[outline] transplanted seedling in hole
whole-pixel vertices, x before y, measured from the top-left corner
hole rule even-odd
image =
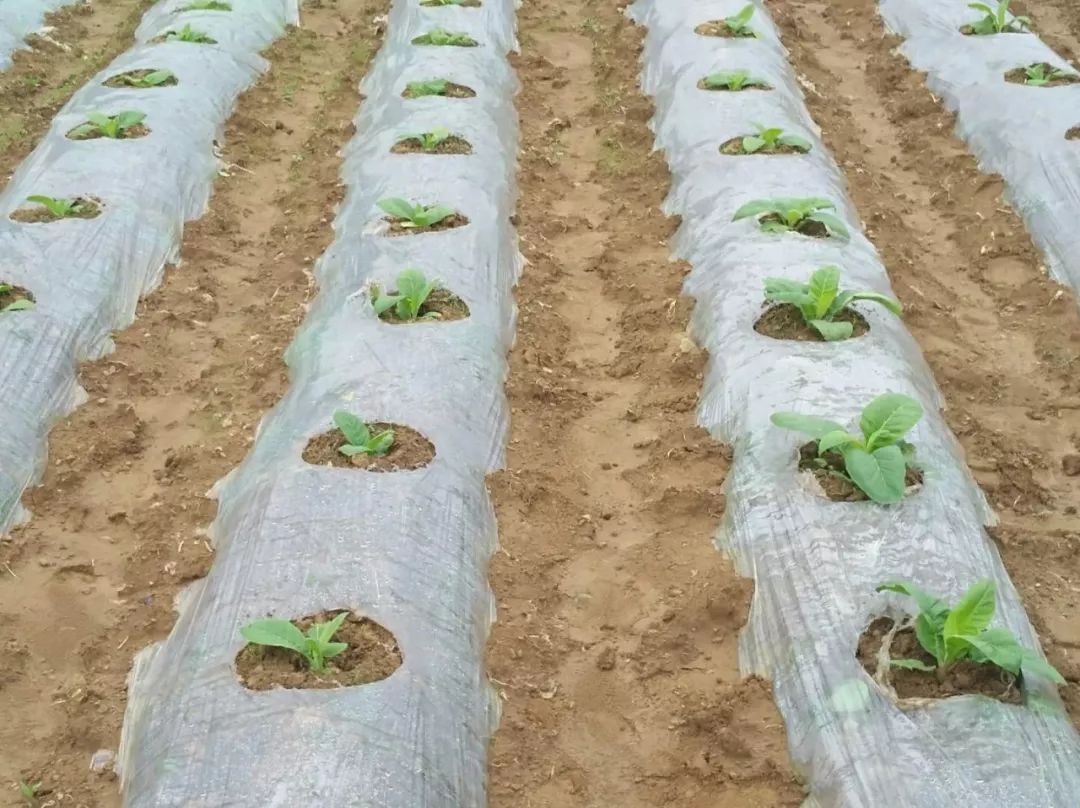
[[[86,207],[84,201],[78,198],[72,199],[55,198],[40,195],[27,196],[27,201],[42,205],[56,218],[62,218],[75,217],[84,212]]]
[[[413,140],[417,141],[421,147],[425,152],[433,152],[452,135],[450,131],[443,127],[437,127],[429,132],[414,133],[406,135],[398,139],[398,143]]]
[[[999,0],[995,9],[987,4],[979,2],[969,3],[968,8],[984,13],[984,17],[966,27],[965,33],[977,35],[989,35],[1005,33],[1023,33],[1030,25],[1030,18],[1025,16],[1015,16],[1010,19],[1008,11],[1010,0]]]
[[[326,672],[326,660],[338,655],[349,647],[346,643],[332,641],[333,636],[340,628],[348,616],[348,612],[342,612],[329,622],[313,624],[305,634],[290,621],[277,618],[271,618],[255,621],[241,628],[239,633],[251,644],[284,648],[294,651],[302,656],[311,671],[317,673]]]
[[[835,320],[852,302],[859,300],[876,302],[895,314],[901,314],[901,307],[898,302],[882,294],[867,291],[857,292],[839,289],[840,270],[832,265],[815,270],[807,283],[781,278],[765,278],[765,299],[771,302],[792,304],[799,309],[805,322],[816,330],[827,341],[844,340],[852,335],[853,323]]]
[[[406,269],[399,274],[396,281],[397,287],[395,292],[384,294],[375,286],[372,290],[372,300],[374,309],[377,315],[381,315],[393,307],[398,320],[413,321],[420,319],[437,319],[441,316],[436,312],[430,312],[420,317],[420,309],[433,291],[439,288],[439,281],[426,279],[422,272],[416,269]]]
[[[175,74],[166,69],[150,71],[142,75],[120,74],[109,81],[125,86],[142,89],[154,88],[171,83],[175,83]]]
[[[140,126],[145,118],[145,113],[138,111],[122,111],[112,116],[95,112],[87,115],[87,122],[76,127],[67,135],[75,139],[84,139],[97,136],[118,139],[125,138],[136,127]]]
[[[830,200],[819,198],[779,198],[775,199],[754,200],[743,205],[734,214],[733,221],[756,216],[762,232],[781,233],[793,231],[811,235],[817,235],[816,231],[824,229],[825,234],[847,239],[849,235],[847,228],[838,217],[826,211],[835,209],[835,205]]]
[[[194,0],[178,10],[179,12],[196,11],[232,11],[232,5],[228,2],[221,0]]]
[[[877,503],[890,504],[900,502],[904,495],[906,471],[914,456],[914,447],[902,438],[922,417],[923,411],[919,402],[902,394],[888,393],[876,397],[863,409],[860,419],[861,435],[850,434],[842,425],[824,418],[791,412],[776,412],[770,418],[774,425],[806,434],[817,440],[818,463],[824,471],[830,468],[822,456],[831,451],[837,452],[843,457],[844,469],[842,475]]]
[[[1024,67],[1023,71],[1025,78],[1023,83],[1032,86],[1043,86],[1057,80],[1066,79],[1074,79],[1076,75],[1064,70],[1059,69],[1045,63],[1036,63]]]
[[[0,314],[25,310],[33,308],[35,304],[30,298],[21,298],[0,308]],[[15,288],[12,285],[0,282],[0,299],[15,292]]]
[[[392,429],[386,429],[374,434],[365,422],[356,416],[346,411],[340,410],[335,412],[333,418],[335,424],[345,438],[346,443],[337,448],[339,453],[348,457],[361,454],[375,456],[381,456],[387,454],[394,444],[394,433]]]
[[[436,28],[411,40],[413,45],[419,45],[473,47],[478,45],[477,41],[466,34],[458,32],[450,32],[440,28]]]
[[[723,71],[709,75],[700,81],[700,85],[703,89],[737,91],[752,88],[770,89],[770,85],[763,79],[753,76],[747,70],[736,70],[734,71]]]
[[[1007,628],[989,628],[996,610],[994,581],[988,579],[977,581],[967,590],[956,605],[950,608],[943,600],[925,592],[913,584],[901,581],[883,583],[876,589],[908,595],[914,599],[920,611],[913,624],[917,640],[924,650],[934,658],[936,664],[930,665],[915,659],[891,659],[891,665],[898,668],[934,672],[940,677],[955,663],[965,659],[980,664],[992,664],[1018,677],[1028,673],[1044,677],[1060,685],[1066,684],[1060,673],[1036,652],[1021,646],[1013,634]]]
[[[767,153],[775,153],[783,147],[802,152],[808,152],[811,147],[810,141],[800,136],[785,133],[783,129],[778,127],[766,127],[756,123],[757,134],[742,137],[738,143],[741,153],[746,154]]]
[[[404,228],[423,228],[432,226],[455,214],[455,210],[447,206],[438,204],[430,206],[425,206],[421,204],[411,204],[406,200],[398,198],[388,198],[377,201],[378,207],[388,214]]]
[[[723,21],[728,30],[733,36],[742,37],[753,37],[757,36],[756,32],[749,26],[749,22],[752,17],[754,12],[754,8],[753,4],[747,4],[738,13],[724,18]]]
[[[211,37],[206,33],[193,28],[190,24],[186,24],[179,31],[175,30],[166,31],[161,38],[167,41],[175,41],[188,43],[207,44],[216,44],[216,40]]]

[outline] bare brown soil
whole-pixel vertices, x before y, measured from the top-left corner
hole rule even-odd
[[[1071,290],[1051,281],[1019,218],[1003,203],[1001,178],[980,173],[964,143],[953,136],[954,119],[927,90],[923,78],[895,50],[900,41],[884,34],[874,0],[840,0],[834,3],[769,0],[796,68],[814,88],[806,96],[827,144],[842,165],[868,234],[882,255],[905,311],[905,322],[921,346],[947,401],[945,417],[965,450],[969,467],[1001,519],[991,531],[1050,661],[1069,682],[1061,690],[1075,722],[1080,716],[1080,478],[1063,473],[1063,458],[1080,450],[1080,374],[1080,310]],[[1075,5],[1057,3],[1079,18]]]
[[[331,641],[347,643],[348,648],[338,655],[326,660],[326,672],[312,672],[302,656],[292,650],[248,644],[238,653],[235,664],[238,676],[245,687],[253,690],[290,689],[332,689],[368,684],[387,678],[402,665],[402,656],[392,633],[372,620],[351,613]],[[329,611],[292,621],[305,634],[314,623],[326,623],[337,617],[340,611]]]
[[[731,454],[694,424],[704,356],[685,333],[691,303],[679,295],[686,267],[671,263],[667,242],[676,223],[658,213],[670,179],[647,126],[652,107],[636,88],[640,35],[610,0],[537,0],[519,9],[522,54],[514,63],[524,87],[517,101],[522,127],[519,230],[528,264],[516,293],[520,313],[507,390],[513,414],[507,468],[490,478],[502,546],[490,568],[498,612],[489,645],[488,666],[505,708],[490,754],[490,801],[493,808],[662,808],[777,808],[800,805],[804,792],[789,768],[783,727],[765,682],[738,674],[737,632],[745,620],[753,584],[735,574],[710,541],[726,506],[721,489]]]
[[[396,309],[392,307],[379,315],[382,321],[395,325],[408,325],[415,324],[421,321],[429,322],[434,321],[448,322],[467,318],[471,314],[467,305],[460,297],[445,289],[435,289],[426,299],[419,309],[417,320],[400,319],[397,314]],[[395,290],[389,292],[390,295],[397,294]]]
[[[994,665],[962,661],[954,664],[944,673],[913,670],[896,667],[880,670],[878,654],[896,624],[892,619],[884,617],[873,621],[859,638],[857,657],[867,673],[895,691],[895,696],[900,699],[938,699],[967,694],[980,694],[1009,704],[1022,704],[1024,700],[1018,683],[1013,675]],[[913,659],[931,666],[935,665],[935,658],[925,651],[919,643],[913,629],[903,627],[892,636],[887,649],[889,660]]]
[[[472,88],[451,82],[447,82],[446,88],[443,93],[438,94],[442,97],[457,98],[470,98],[475,97],[476,93]],[[413,94],[407,86],[402,92],[402,96],[408,98],[424,97]]]
[[[755,152],[746,152],[743,147],[743,142],[746,136],[738,136],[730,139],[722,143],[720,147],[721,153],[733,156],[750,155],[748,154],[768,155],[805,154],[810,150],[793,145],[779,143],[771,147],[763,147]]]
[[[100,200],[88,197],[76,197],[73,201],[79,205],[79,210],[64,216],[56,215],[43,205],[31,203],[32,206],[19,208],[12,212],[9,217],[11,220],[22,223],[47,223],[67,218],[92,219],[98,216],[101,211]]]
[[[340,453],[339,448],[348,442],[340,431],[335,429],[312,438],[303,451],[303,459],[308,463],[378,472],[390,472],[417,469],[429,464],[436,454],[433,444],[421,433],[407,426],[389,423],[378,422],[367,424],[373,435],[391,428],[394,434],[394,443],[385,455],[356,454],[350,457]]]
[[[390,226],[386,234],[393,237],[416,235],[447,230],[467,225],[469,221],[467,217],[459,213],[454,213],[431,225],[419,227],[411,225],[409,221],[392,217],[385,217],[384,221]]]
[[[467,140],[452,134],[433,148],[425,149],[420,139],[411,137],[400,140],[390,149],[393,154],[472,154],[472,146]]]
[[[802,341],[825,341],[820,332],[807,323],[798,307],[793,304],[784,303],[772,306],[762,313],[754,325],[755,331],[771,338]],[[852,333],[849,338],[856,338],[869,332],[869,325],[863,316],[853,308],[846,308],[832,319],[837,322],[846,322],[852,324]]]
[[[51,432],[49,464],[42,485],[24,495],[34,520],[0,543],[0,642],[7,652],[0,662],[0,714],[12,719],[0,723],[0,784],[40,779],[64,808],[116,808],[121,804],[112,775],[88,771],[89,758],[99,749],[117,750],[132,654],[171,630],[175,595],[186,583],[205,574],[212,556],[204,534],[216,511],[205,492],[247,454],[258,420],[286,389],[287,375],[281,354],[303,314],[311,287],[311,264],[333,237],[329,223],[341,195],[339,150],[352,132],[351,116],[357,105],[356,85],[379,41],[375,19],[387,11],[383,0],[324,0],[305,4],[305,29],[291,32],[267,52],[273,69],[242,98],[222,140],[224,167],[207,215],[186,228],[180,267],[169,271],[162,286],[140,304],[136,325],[116,335],[117,352],[81,369],[80,378],[91,399]]]
[[[1038,63],[1021,67],[1007,71],[1004,75],[1006,82],[1021,84],[1037,89],[1048,88],[1073,84],[1080,82],[1080,75],[1060,71],[1055,66],[1048,63]],[[1035,84],[1029,81],[1026,71],[1030,67],[1041,66],[1044,70],[1048,80],[1040,84]]]

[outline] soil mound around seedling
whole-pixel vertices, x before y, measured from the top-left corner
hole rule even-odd
[[[805,321],[799,308],[793,304],[783,303],[771,307],[764,311],[755,323],[753,328],[756,332],[773,339],[788,340],[826,342],[821,334]],[[862,315],[853,309],[847,308],[834,317],[834,321],[851,323],[853,327],[852,335],[848,339],[859,337],[869,332],[869,324]]]
[[[700,24],[694,29],[697,34],[705,36],[728,38],[754,38],[754,34],[749,31],[741,32],[737,33],[732,31],[723,20],[712,20]]]
[[[938,673],[892,667],[878,675],[878,653],[896,624],[892,618],[882,617],[874,620],[860,636],[856,656],[861,665],[872,678],[891,687],[899,699],[939,699],[968,694],[982,695],[1010,704],[1023,704],[1023,695],[1014,676],[992,664],[980,664],[965,660],[952,665],[944,675],[939,677]],[[920,646],[913,628],[897,630],[889,642],[888,655],[890,659],[916,659],[928,665],[935,665],[935,659]]]
[[[402,656],[393,634],[372,620],[351,613],[332,640],[347,643],[348,649],[326,661],[327,670],[320,673],[312,672],[301,655],[289,649],[248,644],[238,654],[234,663],[241,682],[248,690],[299,689],[332,689],[369,684],[388,678],[402,665]],[[323,612],[293,622],[304,633],[315,623],[327,623],[340,614],[340,610]]]
[[[20,300],[24,300],[35,301],[33,294],[28,290],[22,287],[6,283],[0,279],[0,310]]]
[[[1007,71],[1004,75],[1005,81],[1037,88],[1046,88],[1080,83],[1080,76],[1074,73],[1066,72],[1049,80],[1042,84],[1034,85],[1027,82],[1026,68],[1036,65],[1027,65]],[[1044,70],[1047,76],[1059,68],[1048,63],[1038,63]]]
[[[414,94],[407,86],[402,92],[402,97],[412,99],[412,98],[435,97],[464,98],[472,98],[476,96],[476,92],[471,88],[467,86],[451,82],[447,82],[446,88],[443,93],[433,94]]]
[[[869,497],[849,480],[841,476],[844,472],[845,466],[842,454],[836,451],[828,451],[819,458],[817,446],[817,441],[809,441],[800,447],[798,468],[802,471],[812,472],[827,498],[837,502],[852,502],[869,501]],[[919,468],[907,466],[905,478],[905,497],[909,496],[923,484],[923,473]],[[819,461],[824,461],[823,467]]]
[[[100,201],[90,197],[77,197],[75,201],[81,205],[82,209],[77,213],[73,213],[67,216],[56,215],[43,205],[35,204],[17,209],[10,214],[9,218],[13,221],[23,223],[47,223],[67,219],[93,219],[99,215],[102,207]]]
[[[389,227],[387,235],[392,237],[407,236],[449,230],[469,224],[469,219],[463,215],[457,212],[431,225],[422,227],[407,226],[407,220],[390,217],[384,217],[384,221],[388,223]]]
[[[124,79],[141,80],[152,74],[159,72],[160,68],[150,68],[148,69],[137,69],[123,72],[113,76],[103,82],[104,86],[113,88],[136,89],[153,89],[177,85],[178,81],[175,75],[171,75],[158,84],[146,86],[129,83]]]
[[[348,442],[339,430],[334,429],[313,437],[303,451],[302,457],[306,462],[316,465],[329,465],[340,468],[357,469],[375,472],[387,472],[412,470],[428,465],[435,456],[435,446],[420,432],[403,425],[379,422],[367,425],[373,434],[391,428],[394,433],[394,443],[386,455],[373,455],[359,454],[348,457],[337,450]]]
[[[709,91],[724,92],[763,91],[773,91],[772,85],[750,84],[744,85],[736,89],[724,86],[710,86],[706,84],[705,78],[701,78],[697,84],[698,89]]]
[[[401,139],[391,148],[391,152],[397,154],[432,154],[455,155],[467,155],[472,153],[472,146],[467,140],[455,135],[447,138],[432,149],[424,149],[420,139],[412,137]]]
[[[446,322],[464,319],[470,317],[470,310],[464,300],[448,290],[444,289],[435,289],[420,307],[418,320],[407,320],[399,318],[393,306],[378,316],[382,321],[396,325],[411,325],[420,322]],[[426,319],[419,319],[431,314],[439,316]],[[396,289],[388,294],[397,294]]]
[[[769,150],[763,148],[755,152],[744,152],[742,144],[746,135],[732,138],[720,145],[720,152],[725,155],[734,156],[774,155],[805,154],[810,150],[787,144],[777,144]]]

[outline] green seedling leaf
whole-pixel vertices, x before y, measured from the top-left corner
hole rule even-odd
[[[753,4],[746,4],[737,14],[724,18],[724,22],[729,31],[736,36],[756,36],[755,32],[750,28],[748,24],[754,13],[754,8]]]
[[[820,211],[816,211],[809,214],[805,217],[823,224],[831,235],[844,239],[849,239],[849,232],[846,226],[840,218],[832,214]]]
[[[232,11],[232,5],[228,2],[223,2],[223,0],[194,0],[180,9],[179,12],[196,11]]]
[[[971,33],[977,35],[991,35],[1012,32],[1020,33],[1027,29],[1030,24],[1030,18],[1023,16],[1017,16],[1009,19],[1008,8],[1011,0],[1000,0],[995,8],[982,2],[969,3],[968,7],[985,15],[970,25]]]
[[[358,446],[367,444],[370,439],[370,433],[369,429],[362,419],[347,411],[339,410],[334,413],[333,419],[335,424],[349,443]]]
[[[392,217],[403,220],[412,221],[417,209],[410,203],[406,200],[399,198],[385,198],[377,202],[378,207]]]
[[[834,322],[822,319],[813,319],[808,322],[822,337],[826,341],[840,341],[849,338],[853,332],[853,325],[849,322],[844,321]]]
[[[905,479],[907,464],[898,446],[884,446],[871,452],[860,446],[848,444],[841,449],[844,458],[845,468],[852,482],[874,501],[881,504],[895,504],[902,500],[905,490]]]
[[[119,77],[122,82],[127,85],[138,88],[149,88],[159,86],[175,78],[175,74],[168,70],[164,69],[151,72],[142,77],[124,76]]]
[[[888,393],[879,396],[872,400],[863,411],[860,420],[860,427],[869,451],[895,444],[921,419],[923,412],[921,405],[913,399],[902,394]]]
[[[478,44],[473,38],[463,33],[450,32],[440,28],[436,28],[425,34],[416,37],[412,40],[412,44],[417,45],[473,47]]]
[[[837,432],[846,432],[842,426],[833,421],[815,416],[789,412],[777,412],[772,415],[770,419],[773,424],[779,427],[803,433],[819,440],[830,434]]]
[[[444,79],[432,79],[430,80],[409,82],[406,86],[407,93],[412,96],[419,97],[434,95],[443,95],[448,90],[449,82]]]
[[[215,44],[217,41],[204,32],[193,28],[190,24],[185,24],[181,30],[168,30],[162,36],[163,40],[202,44]]]
[[[765,88],[769,86],[763,79],[752,76],[748,71],[742,70],[724,71],[706,76],[702,81],[702,85],[707,89],[723,89],[737,91],[747,87],[755,86]]]
[[[949,613],[944,625],[943,632],[946,645],[946,654],[948,659],[955,658],[959,655],[954,649],[953,638],[964,638],[978,635],[986,631],[996,611],[995,596],[995,586],[992,580],[986,579],[973,584]],[[1017,657],[1017,672],[1019,662]]]
[[[1058,685],[1065,685],[1066,681],[1062,675],[1040,655],[1033,651],[1025,648],[1021,648],[1021,661],[1020,665],[1022,675],[1032,674],[1048,679]]]
[[[55,198],[39,195],[28,196],[26,201],[42,205],[54,216],[62,218],[78,214],[82,211],[83,207],[77,199],[67,199]]]
[[[271,618],[253,622],[241,628],[240,632],[244,639],[253,644],[267,646],[286,648],[306,656],[306,641],[302,632],[291,622],[283,619]]]
[[[901,310],[899,303],[883,295],[871,292],[840,291],[839,286],[840,270],[832,265],[815,270],[807,283],[778,278],[766,278],[764,282],[766,301],[791,304],[798,307],[805,322],[815,328],[826,341],[842,340],[851,336],[854,327],[846,321],[833,322],[852,302],[859,300],[878,303],[894,313],[900,314]]]

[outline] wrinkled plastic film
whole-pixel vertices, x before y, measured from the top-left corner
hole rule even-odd
[[[683,218],[672,249],[693,266],[685,290],[696,298],[692,331],[710,355],[698,420],[736,451],[727,484],[727,513],[717,542],[756,584],[749,621],[739,640],[743,669],[769,677],[786,724],[792,760],[809,785],[809,806],[985,807],[1015,804],[1053,808],[1073,806],[1080,791],[1080,743],[1051,685],[1031,677],[1025,708],[978,697],[951,698],[917,711],[901,709],[872,682],[854,657],[858,637],[874,615],[904,613],[906,600],[873,591],[884,580],[905,579],[953,600],[976,579],[990,577],[998,584],[998,620],[1030,648],[1039,644],[984,526],[994,518],[963,462],[962,452],[940,415],[941,397],[917,346],[899,320],[875,305],[855,304],[872,328],[866,336],[832,344],[773,340],[752,330],[762,310],[764,277],[806,279],[815,268],[831,264],[842,269],[842,287],[892,293],[881,259],[862,233],[841,173],[820,142],[773,24],[759,6],[751,23],[760,34],[758,39],[724,39],[694,34],[697,24],[735,14],[744,2],[638,1],[630,13],[647,28],[641,84],[657,103],[653,128],[673,174],[666,210]],[[797,448],[807,438],[771,425],[770,414],[784,409],[830,417],[854,426],[860,411],[874,396],[892,390],[920,400],[927,414],[909,436],[928,469],[923,489],[897,506],[830,502],[814,493],[797,470]],[[852,234],[850,241],[761,233],[753,219],[732,222],[734,211],[753,198],[829,197]],[[807,155],[723,156],[720,143],[755,131],[754,122],[803,135],[814,143]],[[703,91],[695,85],[708,74],[739,68],[766,79],[774,90]]]
[[[0,5],[0,70],[5,70],[12,65],[12,54],[16,51],[27,47],[25,37],[40,30],[47,14],[69,5],[74,4],[80,0],[4,0]]]
[[[927,85],[957,117],[956,131],[967,143],[983,171],[1000,174],[1005,182],[1005,199],[1023,219],[1037,247],[1045,254],[1050,275],[1080,291],[1080,232],[1075,225],[1080,218],[1080,140],[1065,140],[1066,131],[1080,124],[1080,83],[1041,88],[1004,81],[1005,72],[1043,61],[1074,75],[1077,70],[1032,33],[969,36],[959,30],[983,16],[963,2],[929,2],[925,0],[880,0],[880,13],[888,28],[906,40],[899,50],[915,68],[927,74]]]
[[[36,149],[22,163],[0,197],[0,280],[30,289],[37,301],[34,309],[0,316],[0,412],[5,413],[5,428],[0,434],[0,533],[27,516],[19,502],[23,490],[38,479],[45,460],[46,436],[51,426],[85,398],[74,379],[77,362],[101,357],[112,349],[110,334],[132,323],[139,298],[158,286],[166,264],[176,259],[184,223],[203,215],[219,165],[213,149],[236,99],[269,65],[258,53],[297,21],[297,0],[234,0],[230,12],[177,12],[189,0],[168,0],[148,10],[135,34],[137,44],[77,91],[58,113]],[[19,223],[7,217],[31,195],[59,197],[93,196],[102,201],[102,212],[94,219],[68,219],[45,223]],[[65,134],[86,120],[87,112],[115,113],[124,110],[142,110],[151,133],[139,139],[71,140]],[[141,68],[170,69],[178,79],[177,85],[145,89],[104,87],[103,82],[120,73]],[[151,41],[165,31],[188,23],[217,40],[217,45]]]
[[[482,665],[494,605],[485,577],[497,530],[483,478],[502,463],[508,415],[502,388],[515,313],[510,293],[522,263],[509,217],[513,208],[517,123],[511,100],[517,85],[504,54],[514,46],[514,5],[507,0],[487,0],[481,8],[428,8],[398,0],[389,14],[385,40],[365,81],[355,135],[343,152],[346,195],[334,222],[335,240],[315,266],[319,293],[288,352],[291,389],[262,422],[249,457],[215,488],[220,510],[211,530],[217,557],[207,578],[184,591],[177,624],[166,641],[139,654],[133,671],[120,755],[124,804],[130,808],[323,805],[374,808],[480,808],[485,804],[486,746],[498,714]],[[291,619],[335,608],[351,608],[394,632],[404,664],[387,679],[368,685],[331,690],[248,691],[239,683],[233,660],[244,644],[239,627],[268,614]],[[422,431],[437,448],[432,464],[414,471],[383,473],[308,465],[300,456],[308,440],[332,427],[332,413],[344,408],[369,421],[390,421]],[[366,290],[372,282],[388,289],[406,266],[420,269],[466,301],[472,316],[460,321],[391,325],[376,319]],[[452,205],[471,220],[463,228],[403,237],[385,237],[377,201],[388,196]],[[442,126],[471,142],[472,155],[390,154],[398,137]],[[406,82],[442,77],[475,89],[476,98],[402,98]],[[410,39],[436,27],[468,33],[481,44],[475,48],[413,46]]]

